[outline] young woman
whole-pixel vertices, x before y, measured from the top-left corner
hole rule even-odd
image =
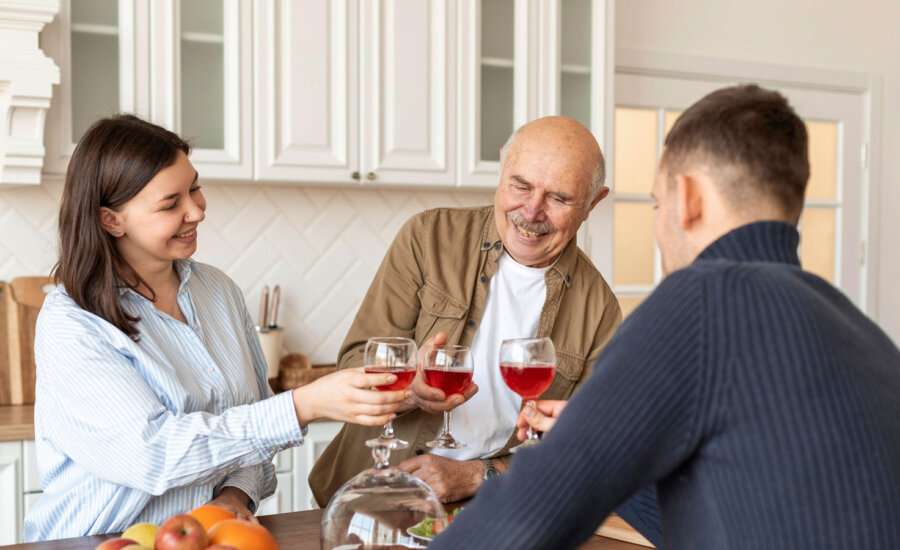
[[[188,158],[190,146],[173,133],[126,114],[102,120],[92,126],[77,145],[68,168],[59,217],[59,261],[53,273],[60,286],[47,296],[38,320],[35,343],[37,374],[35,421],[37,459],[44,493],[25,519],[25,538],[30,541],[120,531],[137,522],[159,522],[210,501],[248,519],[261,499],[273,493],[276,481],[271,459],[278,451],[302,443],[308,422],[324,417],[374,426],[385,423],[401,403],[405,392],[378,392],[367,388],[393,382],[396,376],[343,370],[309,385],[273,397],[266,380],[266,363],[239,288],[220,270],[191,260],[206,206],[196,172]]]

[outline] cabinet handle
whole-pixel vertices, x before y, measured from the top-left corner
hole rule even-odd
[[[351,178],[355,180],[359,180],[360,178],[360,174],[358,171],[354,171],[351,175]]]
[[[373,172],[369,172],[366,177],[367,177],[368,180],[372,181],[376,179],[376,174]]]

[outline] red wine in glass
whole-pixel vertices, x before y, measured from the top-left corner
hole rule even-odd
[[[386,373],[396,375],[397,379],[394,383],[374,387],[377,391],[394,391],[406,389],[412,382],[416,373],[416,368],[380,366],[368,366],[364,368],[366,373]]]
[[[551,364],[535,364],[527,366],[510,362],[500,363],[501,375],[508,387],[526,400],[535,399],[550,387],[555,375],[555,366]]]
[[[424,368],[424,376],[426,384],[430,386],[441,390],[448,396],[454,394],[461,394],[470,385],[473,375],[473,371],[451,370],[446,370],[435,368]]]

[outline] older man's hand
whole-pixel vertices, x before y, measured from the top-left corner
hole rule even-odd
[[[462,404],[473,396],[479,389],[472,381],[462,394],[447,395],[439,389],[426,385],[425,378],[421,366],[408,389],[406,400],[400,408],[399,412],[407,411],[417,407],[431,414],[438,414],[456,407]],[[418,363],[422,366],[426,355],[432,347],[446,345],[447,337],[444,332],[440,332],[423,344],[419,351]]]
[[[425,454],[405,460],[398,465],[398,469],[402,470],[420,479],[432,488],[442,503],[453,502],[468,498],[475,494],[482,481],[483,464],[480,460],[458,461],[431,454]]]

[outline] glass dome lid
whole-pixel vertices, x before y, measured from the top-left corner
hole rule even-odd
[[[402,471],[387,466],[390,449],[379,447],[372,450],[376,460],[376,467],[362,472],[350,480],[337,491],[327,506],[322,522],[321,543],[322,550],[392,550],[425,548],[429,539],[409,532],[410,528],[429,518],[444,521],[446,516],[443,506],[431,488],[420,480]]]

